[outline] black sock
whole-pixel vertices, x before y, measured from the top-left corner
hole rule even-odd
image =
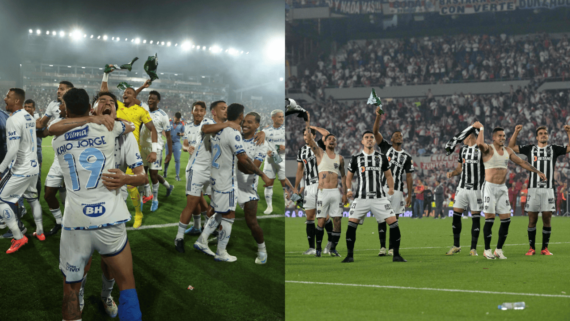
[[[331,219],[329,218],[327,222],[326,222],[324,227],[327,233],[327,240],[330,242],[332,242],[332,236],[331,234],[333,230],[333,223]]]
[[[333,230],[332,235],[332,243],[330,251],[331,250],[336,250],[336,247],[339,241],[341,234],[341,232],[334,232]]]
[[[385,248],[386,246],[386,232],[387,226],[386,222],[382,222],[384,223],[378,223],[378,231],[381,248]]]
[[[397,221],[399,219],[399,215],[401,214],[395,214],[396,216]]]
[[[543,237],[542,250],[546,249],[548,246],[551,234],[551,227],[543,227],[542,234]]]
[[[460,247],[460,236],[462,228],[462,223],[461,221],[462,217],[462,213],[459,213],[454,211],[452,223],[452,227],[454,239],[454,246],[456,247]]]
[[[316,250],[321,251],[322,249],[322,247],[321,247],[324,234],[324,231],[322,227],[319,227],[317,224],[316,229],[316,234],[315,232],[316,238]]]
[[[487,219],[485,220],[484,231],[484,236],[485,250],[490,250],[490,244],[492,236],[492,229],[494,222],[494,218],[490,218],[492,219]]]
[[[506,218],[508,219],[501,219],[501,223],[499,231],[499,236],[497,245],[497,249],[501,249],[505,242],[508,234],[508,231],[510,223],[510,218]]]
[[[472,237],[471,244],[471,249],[476,249],[480,232],[480,215],[476,214],[472,216],[472,226],[471,233]]]
[[[311,221],[307,220],[306,223],[306,231],[309,244],[309,248],[314,249],[315,247],[315,225],[314,220]]]
[[[390,242],[393,246],[393,256],[399,256],[399,252],[401,236],[398,221],[395,222],[389,225],[390,231]]]
[[[536,227],[529,227],[528,230],[528,234],[530,249],[531,247],[534,251],[535,249],[536,231]]]
[[[349,257],[353,257],[354,243],[355,245],[356,235],[356,230],[358,226],[358,223],[350,222],[349,220],[348,227],[347,232],[346,232],[347,252],[347,256]]]

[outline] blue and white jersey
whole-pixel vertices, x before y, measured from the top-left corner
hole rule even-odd
[[[117,168],[126,173],[127,168],[133,169],[139,166],[143,166],[142,158],[140,152],[137,141],[133,133],[130,133],[126,135],[121,135],[116,138],[115,143],[115,168]]]
[[[285,125],[283,125],[278,128],[275,128],[272,126],[263,130],[266,135],[266,141],[268,144],[268,148],[274,152],[277,151],[276,145],[285,145]],[[277,152],[282,156],[283,160],[285,157],[285,150]],[[268,162],[274,163],[272,157],[268,158]]]
[[[220,192],[229,192],[235,190],[237,187],[235,183],[236,179],[237,163],[237,155],[245,152],[243,145],[243,140],[240,132],[232,128],[227,127],[211,137],[211,185],[214,190]]]
[[[61,167],[68,195],[65,202],[66,212],[62,225],[66,230],[87,229],[94,229],[126,222],[131,216],[121,195],[120,190],[110,191],[104,186],[101,180],[102,174],[115,167],[115,139],[126,131],[123,122],[116,122],[112,131],[108,131],[105,126],[90,123],[67,132],[63,135],[53,138],[54,151]]]
[[[36,123],[34,118],[22,108],[11,115],[8,119],[6,123],[7,148],[6,157],[0,165],[0,173],[4,173],[10,167],[13,175],[31,176],[39,174],[39,168],[37,160],[36,133]]]
[[[180,143],[180,139],[185,135],[185,126],[181,121],[180,123],[170,122],[171,128],[171,136],[172,142],[173,144],[178,143]],[[183,134],[183,136],[179,136],[179,134]]]
[[[54,101],[50,102],[46,108],[45,116],[49,117],[51,121],[61,118],[60,113],[60,102],[56,100],[57,101]]]
[[[243,146],[246,153],[252,162],[258,159],[262,164],[267,154],[267,142],[259,146],[255,143],[253,137],[247,140],[243,139]],[[257,191],[258,175],[254,174],[245,174],[238,170],[237,173],[238,188],[243,191],[250,193],[253,193]]]
[[[205,144],[209,144],[210,135],[204,135],[201,130],[202,126],[216,123],[212,120],[205,117],[199,125],[191,124],[187,124],[185,127],[185,134],[184,138],[188,141],[189,146],[194,146],[194,151],[189,160],[186,171],[190,171],[191,167],[195,171],[200,170],[204,170],[209,171],[211,163],[211,154],[206,148]]]
[[[157,110],[150,112],[151,119],[156,129],[158,136],[157,142],[162,146],[164,144],[161,133],[164,131],[171,131],[170,124],[167,114],[161,109],[157,109]],[[152,147],[152,132],[145,127],[147,126],[141,126],[141,138],[140,140],[141,144],[141,148],[150,150]]]

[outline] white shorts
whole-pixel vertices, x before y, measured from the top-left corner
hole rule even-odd
[[[186,184],[186,195],[196,196],[199,197],[202,193],[207,194],[206,192],[210,186],[211,183],[210,178],[210,170],[195,170],[191,169],[187,171]]]
[[[129,197],[129,195],[128,190],[126,185],[125,185],[121,187],[120,191],[122,196],[126,202]]]
[[[483,212],[486,214],[511,214],[511,208],[510,203],[508,197],[508,187],[504,184],[496,184],[485,182],[483,188],[484,194],[484,207]]]
[[[286,179],[285,172],[285,161],[280,162],[282,163],[275,164],[269,161],[266,161],[263,172],[271,179],[275,179],[277,174],[280,180],[282,180]]]
[[[555,202],[556,202],[554,195],[554,190],[550,188],[528,188],[528,194],[525,209],[528,212],[555,212],[556,210]]]
[[[332,189],[319,189],[317,193],[317,218],[326,218],[327,216],[334,217],[342,217],[343,212],[342,209],[342,196],[337,187]]]
[[[305,187],[304,191],[303,200],[303,206],[305,210],[313,210],[317,208],[317,198],[318,186],[318,182]]]
[[[234,190],[229,191],[225,192],[219,192],[214,190],[211,196],[211,200],[210,205],[216,213],[220,213],[225,214],[231,211],[235,211],[237,202],[237,196]]]
[[[363,221],[367,213],[371,212],[376,219],[378,223],[384,222],[388,217],[395,216],[395,214],[391,206],[390,202],[387,198],[367,199],[362,199],[358,198],[353,200],[350,210],[350,214],[349,218],[354,218]]]
[[[454,208],[460,208],[465,210],[468,208],[473,212],[480,212],[483,210],[483,206],[482,191],[478,190],[470,190],[458,188],[456,192]]]
[[[38,195],[36,186],[38,178],[38,175],[30,176],[24,176],[12,174],[9,170],[4,176],[0,182],[0,201],[7,203],[17,203],[20,198],[23,197],[27,199],[37,199]]]
[[[399,191],[394,191],[394,194],[390,196],[390,195],[387,194],[389,189],[390,188],[384,187],[384,191],[385,191],[392,208],[395,213],[400,214],[404,213],[405,211],[405,200],[403,192]]]
[[[58,161],[54,161],[51,166],[45,180],[45,184],[43,184],[47,187],[52,187],[57,188],[62,187],[63,181],[63,174],[60,166]]]
[[[153,150],[146,148],[142,148],[141,151],[141,156],[143,160],[143,164],[146,168],[147,166],[149,170],[161,170],[162,168],[162,149],[159,149],[156,154],[157,154],[157,158],[155,162],[149,163],[147,160],[147,158]]]
[[[62,229],[60,243],[60,259],[59,268],[66,278],[66,283],[73,283],[82,281],[84,273],[84,269],[95,249],[100,255],[111,256],[121,253],[127,243],[127,234],[125,224],[120,224],[98,229],[74,230],[70,230]]]
[[[246,203],[250,201],[254,201],[259,200],[259,197],[256,191],[244,191],[238,188],[237,193],[237,202],[242,209],[244,208],[245,203]]]

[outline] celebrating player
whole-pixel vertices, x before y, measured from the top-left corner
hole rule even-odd
[[[405,208],[410,206],[412,199],[413,182],[412,173],[414,172],[413,161],[411,155],[402,149],[403,137],[400,131],[393,132],[391,139],[392,144],[387,142],[379,131],[381,117],[380,112],[381,108],[377,106],[376,113],[376,119],[373,127],[373,131],[376,142],[380,148],[382,154],[384,154],[390,164],[390,168],[394,181],[394,194],[388,197],[392,208],[396,214],[396,219],[398,219],[399,215],[405,212]],[[385,245],[386,241],[387,223],[384,221],[378,223],[378,230],[381,246],[378,256],[386,256],[386,249]],[[404,203],[404,198],[403,181],[402,177],[405,172],[408,194]],[[388,188],[386,180],[386,175],[382,182],[385,192],[387,192]],[[389,247],[388,255],[393,255],[393,248],[390,242]]]
[[[511,210],[508,195],[508,190],[505,184],[508,171],[507,167],[509,160],[523,168],[538,174],[542,180],[546,180],[546,176],[528,163],[518,157],[511,148],[504,146],[505,139],[505,134],[503,129],[499,127],[495,128],[492,133],[493,144],[487,145],[484,141],[484,129],[481,123],[475,122],[472,126],[480,131],[476,142],[480,150],[483,154],[483,160],[485,168],[485,184],[483,189],[485,222],[484,229],[485,250],[483,255],[488,259],[508,259],[504,255],[502,249],[507,237],[510,223]],[[501,224],[499,231],[499,236],[496,250],[492,252],[490,246],[492,234],[492,227],[497,213],[500,216]]]
[[[509,146],[514,152],[525,155],[529,163],[533,166],[546,174],[546,180],[540,180],[535,172],[530,172],[530,176],[526,208],[522,211],[526,210],[529,218],[528,233],[530,248],[526,255],[535,255],[536,226],[538,218],[538,212],[542,213],[543,228],[542,232],[543,240],[541,252],[542,255],[552,255],[548,248],[551,232],[551,222],[552,212],[556,211],[554,188],[554,171],[557,158],[564,155],[570,151],[570,144],[566,146],[554,145],[548,145],[548,131],[546,126],[541,126],[536,129],[536,138],[538,143],[535,145],[517,145],[516,140],[523,126],[518,124],[509,142]],[[570,126],[565,125],[564,128],[570,140]]]
[[[171,124],[171,131],[172,149],[167,145],[166,154],[172,153],[175,159],[176,179],[178,181],[180,181],[179,172],[180,174],[180,159],[182,148],[180,141],[181,137],[183,137],[185,132],[185,124],[181,120],[181,113],[176,111],[175,115],[174,120]],[[164,178],[166,178],[168,169],[170,162],[170,158],[168,162],[165,159],[164,172]]]

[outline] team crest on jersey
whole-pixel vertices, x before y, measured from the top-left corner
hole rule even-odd
[[[240,135],[236,135],[235,139],[237,140],[235,141],[240,141],[241,137],[240,139]]]
[[[32,119],[30,115],[28,113],[27,115],[26,113],[25,118],[27,121],[32,121]]]
[[[32,159],[31,164],[32,167],[36,167],[37,165],[37,163],[34,159],[33,161]]]
[[[65,140],[77,140],[88,136],[89,127],[84,127],[86,128],[82,128],[65,133],[64,138],[65,136]]]
[[[101,216],[105,214],[106,210],[105,206],[102,205],[105,203],[99,203],[95,204],[81,204],[84,205],[83,212],[86,216],[91,217],[97,217]]]

